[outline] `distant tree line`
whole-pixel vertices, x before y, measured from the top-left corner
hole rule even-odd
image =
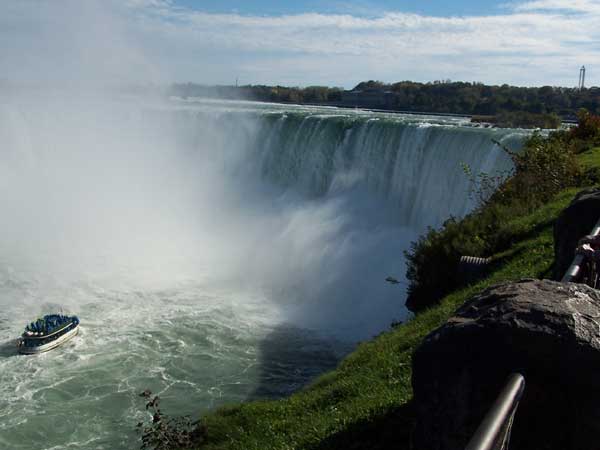
[[[583,89],[547,86],[539,87],[516,87],[505,84],[500,86],[485,85],[481,83],[438,81],[431,83],[420,83],[405,81],[389,84],[376,81],[360,82],[353,90],[379,89],[393,93],[395,109],[411,111],[424,111],[473,115],[497,115],[502,113],[519,111],[537,114],[556,114],[562,117],[575,118],[578,110],[584,108],[594,114],[600,114],[600,88],[596,87]]]
[[[169,94],[185,98],[190,97],[221,98],[222,99],[250,100],[268,102],[295,103],[302,104],[310,103],[313,104],[328,104],[341,103],[343,88],[320,86],[311,86],[303,88],[296,87],[274,86],[259,85],[231,86],[208,86],[191,83],[185,84],[176,84],[171,87]]]
[[[600,114],[600,87],[593,87],[583,89],[547,86],[537,87],[493,86],[475,82],[452,82],[448,80],[423,83],[404,81],[390,84],[372,80],[359,83],[351,92],[338,87],[312,86],[303,88],[295,87],[255,85],[238,86],[206,86],[190,83],[172,85],[170,94],[182,97],[206,97],[306,104],[319,104],[415,112],[450,113],[474,116],[474,121],[490,121],[502,126],[538,126],[549,128],[559,125],[561,119],[574,120],[578,111],[583,108],[593,114]]]

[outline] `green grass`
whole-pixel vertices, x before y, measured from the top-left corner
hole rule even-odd
[[[450,294],[438,305],[419,314],[410,321],[358,346],[356,350],[343,360],[336,369],[320,377],[310,386],[285,399],[268,401],[256,401],[221,408],[201,419],[207,434],[203,449],[238,449],[242,450],[295,449],[332,450],[410,448],[410,436],[413,425],[411,375],[411,358],[414,350],[428,333],[440,326],[470,297],[492,284],[529,277],[542,278],[550,276],[553,262],[553,222],[580,189],[565,190],[543,207],[528,215],[511,219],[509,225],[520,238],[509,250],[494,256],[493,270],[487,278],[473,285]],[[585,167],[600,167],[600,147],[581,154],[581,160]]]
[[[580,162],[586,170],[587,169],[596,168],[600,168],[600,147],[596,147],[584,152],[578,156]]]

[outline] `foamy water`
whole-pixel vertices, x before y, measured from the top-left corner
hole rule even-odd
[[[404,285],[392,286],[383,281],[390,274],[403,281],[404,265],[402,251],[429,225],[437,225],[450,214],[463,215],[473,207],[461,163],[469,163],[475,172],[507,169],[507,159],[490,139],[517,144],[525,134],[516,130],[491,130],[471,126],[465,119],[408,116],[239,102],[191,101],[159,101],[45,98],[25,99],[14,97],[0,107],[0,207],[3,212],[0,235],[0,447],[12,449],[122,449],[139,447],[138,422],[148,417],[140,392],[148,388],[161,397],[163,413],[198,415],[222,404],[265,396],[285,396],[336,363],[358,339],[365,339],[386,328],[394,320],[405,320]],[[12,343],[29,321],[60,308],[81,318],[81,334],[60,348],[39,356],[18,356]]]

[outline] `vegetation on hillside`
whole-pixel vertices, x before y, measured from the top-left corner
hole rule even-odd
[[[406,254],[408,267],[407,276],[410,283],[408,290],[407,306],[415,312],[431,306],[447,294],[460,287],[463,282],[458,273],[458,264],[462,255],[487,257],[507,250],[531,230],[505,219],[531,213],[544,204],[565,188],[592,184],[600,181],[597,167],[584,167],[578,155],[600,144],[600,118],[582,109],[578,114],[579,125],[568,130],[553,132],[547,137],[534,133],[526,142],[521,153],[515,153],[505,148],[514,162],[514,170],[504,180],[485,174],[471,175],[474,186],[474,192],[480,203],[479,208],[462,220],[451,218],[438,230],[431,229],[416,242]]]
[[[509,220],[512,229],[530,229],[530,233],[518,240],[511,249],[496,256],[499,262],[489,277],[475,284],[454,292],[434,307],[423,312],[407,323],[396,327],[361,345],[340,364],[337,369],[320,377],[310,386],[287,398],[278,400],[256,401],[221,408],[201,418],[200,423],[204,432],[202,444],[196,447],[203,450],[386,450],[391,448],[410,449],[411,435],[414,424],[411,379],[412,372],[411,363],[413,351],[427,334],[444,323],[460,305],[473,295],[496,283],[528,277],[547,277],[551,272],[553,261],[553,221],[574,196],[578,189],[570,189],[560,193],[544,206],[533,213]]]
[[[599,118],[582,112],[580,125],[570,131],[545,138],[538,135],[533,138],[523,155],[514,155],[516,166],[515,175],[503,184],[497,194],[483,200],[479,210],[462,221],[452,221],[439,231],[430,231],[428,237],[416,249],[438,247],[451,250],[459,243],[477,248],[487,247],[495,262],[488,276],[474,284],[456,289],[406,323],[395,327],[360,346],[338,365],[337,369],[320,377],[310,386],[285,399],[250,402],[221,408],[201,418],[198,426],[201,433],[196,448],[206,450],[333,450],[411,448],[411,434],[414,424],[411,382],[411,361],[413,352],[427,334],[444,323],[469,297],[496,283],[528,277],[547,278],[553,267],[553,223],[581,187],[599,182],[586,176],[600,169],[600,147],[591,148],[600,143]],[[548,168],[546,150],[559,160],[558,169],[548,172],[542,168]],[[566,145],[563,156],[558,154],[560,145]],[[432,273],[443,283],[443,273]],[[543,190],[534,185],[534,181],[542,183]]]
[[[429,83],[420,83],[405,81],[389,84],[376,81],[368,81],[357,84],[356,90],[379,89],[394,92],[393,109],[412,111],[428,111],[442,113],[451,113],[494,116],[506,112],[520,111],[537,114],[556,114],[562,117],[574,117],[578,110],[584,108],[595,114],[600,114],[600,88],[596,87],[580,90],[576,88],[569,88],[548,86],[538,87],[518,87],[506,85],[492,86],[479,83],[440,81]]]

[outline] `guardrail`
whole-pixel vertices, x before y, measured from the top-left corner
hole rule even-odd
[[[493,405],[486,415],[464,450],[507,450],[509,444],[514,417],[525,388],[525,380],[522,374],[512,373],[509,377],[503,389]],[[561,282],[579,282],[583,281],[595,288],[600,287],[600,260],[595,253],[600,251],[589,247],[582,252],[580,245],[572,263],[562,278]],[[600,219],[596,224],[587,238],[600,237]],[[595,246],[600,242],[600,238],[594,242]]]
[[[486,415],[465,449],[466,450],[504,450],[508,448],[514,417],[525,388],[525,378],[519,373],[513,373],[509,377],[503,389],[493,405]]]
[[[582,278],[583,266],[587,258],[582,253],[578,253],[574,258],[572,263],[566,272],[561,281],[564,282],[577,282]],[[589,236],[595,237],[600,235],[600,219],[594,227],[591,232]]]

